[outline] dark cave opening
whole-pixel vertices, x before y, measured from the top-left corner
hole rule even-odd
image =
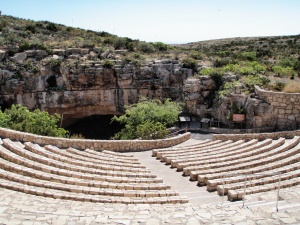
[[[87,139],[109,140],[118,132],[123,128],[123,126],[116,122],[111,122],[113,115],[92,115],[94,116],[90,116],[79,119],[71,125],[64,127],[65,129],[69,131],[71,135],[74,134],[81,134]]]

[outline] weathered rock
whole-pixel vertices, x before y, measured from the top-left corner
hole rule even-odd
[[[6,51],[0,49],[0,60],[4,59],[6,52]]]
[[[31,57],[39,59],[41,59],[49,55],[48,54],[45,50],[27,50],[29,51],[25,51],[25,52],[27,56],[27,57]]]
[[[81,49],[79,48],[67,48],[66,50],[66,54],[69,55],[74,55],[74,54],[78,55],[79,54],[80,56],[81,52]]]
[[[22,77],[17,78],[15,74],[9,71],[3,71],[0,77],[2,83],[1,90],[2,100],[1,105],[13,99],[13,103],[22,104],[32,109],[37,107],[44,110],[54,113],[64,114],[64,118],[71,117],[82,117],[97,114],[118,114],[122,113],[124,105],[129,104],[136,103],[141,96],[157,99],[164,99],[169,98],[179,101],[183,101],[182,88],[184,81],[188,78],[190,71],[186,69],[182,69],[178,64],[174,65],[168,61],[168,64],[158,64],[144,63],[143,67],[139,68],[134,65],[129,64],[116,66],[115,69],[104,68],[98,64],[87,62],[71,66],[74,61],[70,60],[69,64],[61,66],[59,71],[45,67],[41,67],[38,75],[32,76],[23,73]],[[51,58],[59,59],[63,56],[53,55],[42,60],[46,66]],[[195,100],[199,94],[199,93],[192,93],[191,97]],[[70,49],[68,54],[78,50]],[[34,52],[28,52],[33,56]],[[69,55],[71,57],[76,55]]]
[[[11,56],[11,60],[17,63],[23,63],[23,61],[27,58],[27,54],[24,52],[20,53],[16,53],[12,58]]]
[[[52,52],[53,50],[53,54],[61,56],[64,56],[66,52],[66,50],[62,49],[53,49]]]

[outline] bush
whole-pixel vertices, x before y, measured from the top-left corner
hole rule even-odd
[[[283,77],[293,77],[297,74],[296,73],[293,69],[294,68],[289,67],[275,66],[274,66],[272,68],[273,72],[277,74],[278,76]]]
[[[211,68],[204,68],[200,70],[200,74],[202,75],[206,75],[205,76],[213,74],[215,71],[215,69]]]
[[[29,24],[31,25],[27,25],[25,28],[25,30],[29,31],[34,34],[36,31],[36,26],[33,24]]]
[[[104,60],[103,64],[103,68],[113,68],[115,64],[116,63],[111,60]]]
[[[186,68],[193,69],[193,71],[196,71],[197,69],[197,63],[195,59],[191,58],[187,58],[183,60],[183,68]]]
[[[218,97],[221,98],[229,96],[230,94],[234,92],[235,86],[235,85],[240,84],[238,81],[235,81],[231,82],[225,82],[225,83],[222,88],[218,93]]]
[[[166,44],[162,42],[157,42],[155,43],[154,44],[155,48],[160,51],[164,51],[168,50],[169,46]]]
[[[247,60],[252,61],[256,60],[256,52],[243,52],[240,54],[240,58],[244,60]]]
[[[30,112],[27,108],[20,105],[12,105],[10,109],[6,109],[4,113],[5,117],[2,112],[0,113],[1,121],[1,126],[15,130],[25,132],[41,135],[47,136],[60,137],[67,137],[69,132],[62,128],[58,128],[57,125],[61,118],[58,114],[50,115],[46,111],[41,111],[37,109],[32,112]]]
[[[159,122],[155,122],[145,121],[145,122],[137,126],[136,133],[136,135],[140,138],[145,140],[150,139],[160,139],[164,138],[169,134],[169,130],[167,129],[165,125]]]
[[[115,49],[120,49],[125,48],[126,44],[126,40],[123,38],[116,38],[113,43]]]
[[[203,58],[200,52],[199,51],[191,50],[190,55],[190,57],[196,60],[202,60]]]
[[[138,48],[141,52],[146,53],[151,53],[155,52],[155,48],[152,44],[144,42],[140,42],[142,43],[139,43]]]
[[[167,100],[163,103],[158,100],[141,100],[137,103],[132,105],[125,106],[125,114],[119,117],[115,116],[112,119],[112,121],[116,121],[122,124],[125,124],[125,128],[115,135],[115,139],[128,139],[145,138],[150,139],[163,138],[167,133],[166,128],[172,126],[177,122],[178,118],[179,111],[181,110],[181,106],[178,103]]]
[[[255,85],[260,86],[262,87],[267,85],[268,83],[269,85],[270,80],[267,78],[263,76],[257,75],[250,75],[246,77],[245,84],[247,88],[248,88],[250,92],[254,92],[254,87]]]
[[[48,25],[47,23],[46,29],[53,32],[57,32],[58,30],[57,26],[53,23],[49,23]]]
[[[218,59],[214,60],[213,65],[214,63],[214,67],[222,67],[227,65],[231,63],[231,61],[227,58],[216,58]]]
[[[11,121],[10,116],[4,113],[0,110],[0,127],[7,128],[9,128],[11,125]]]

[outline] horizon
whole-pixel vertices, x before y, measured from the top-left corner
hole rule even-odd
[[[178,0],[171,1],[167,0],[163,1],[154,0],[150,3],[146,1],[131,0],[127,1],[114,0],[110,1],[96,1],[90,0],[83,2],[78,0],[70,1],[63,1],[53,0],[50,2],[37,2],[30,0],[24,2],[20,2],[16,0],[9,0],[11,1],[2,3],[1,7],[2,15],[12,16],[28,20],[39,21],[47,21],[73,27],[96,31],[104,31],[120,37],[127,37],[149,42],[163,42],[169,44],[184,44],[202,41],[236,38],[282,36],[299,35],[298,24],[300,20],[300,15],[298,12],[300,8],[300,1],[294,0],[288,0],[284,1],[276,0],[270,0],[260,1],[256,0],[248,1],[229,0],[229,1],[214,0],[209,2],[192,0],[187,1],[183,3]]]

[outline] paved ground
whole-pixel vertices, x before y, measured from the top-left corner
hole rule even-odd
[[[260,224],[300,224],[300,187],[283,190],[280,195],[279,212],[275,210],[275,202],[276,192],[265,193],[246,197],[246,207],[242,208],[242,202],[220,204],[220,198],[214,194],[204,193],[202,189],[197,187],[196,185],[161,163],[150,156],[150,152],[136,154],[141,156],[141,161],[151,168],[155,172],[175,189],[186,194],[191,199],[191,203],[183,204],[150,205],[146,204],[142,205],[108,204],[84,202],[79,202],[39,197],[0,188],[0,225],[7,224],[33,224],[37,225],[41,224],[74,225],[80,224],[84,225],[93,224],[155,225],[172,224],[185,224],[189,225],[208,224],[238,224],[242,225],[247,224],[251,225]],[[199,135],[193,135],[193,138],[201,139],[206,137]],[[192,139],[183,144],[194,143],[196,139]]]

